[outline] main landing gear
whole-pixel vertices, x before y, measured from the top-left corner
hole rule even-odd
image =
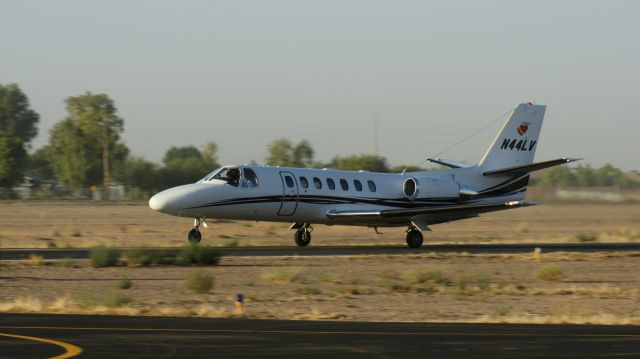
[[[422,246],[423,242],[423,236],[420,230],[414,227],[410,227],[407,231],[406,240],[408,247],[413,248],[419,248]]]
[[[302,247],[306,246],[310,243],[311,239],[311,233],[313,229],[308,222],[301,224],[296,224],[291,227],[296,228],[297,226],[297,230],[294,236],[294,240],[297,246],[301,246]]]
[[[194,227],[189,231],[188,236],[188,241],[192,244],[197,244],[201,241],[202,237],[201,233],[199,229],[200,224],[204,225],[205,228],[209,228],[208,227],[206,220],[203,216],[203,218],[195,218],[194,221]]]

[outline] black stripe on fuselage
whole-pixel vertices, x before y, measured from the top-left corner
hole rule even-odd
[[[457,203],[457,198],[443,198],[424,200],[419,199],[412,201],[404,198],[392,199],[357,197],[318,196],[303,194],[295,197],[284,197],[281,195],[244,198],[235,198],[193,207],[190,209],[220,206],[225,205],[232,205],[258,203],[283,202],[299,202],[315,204],[364,204],[405,208],[416,208],[431,205],[449,205]]]

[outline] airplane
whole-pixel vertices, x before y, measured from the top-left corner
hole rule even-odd
[[[295,230],[294,241],[299,246],[307,246],[311,240],[312,224],[341,225],[372,227],[377,233],[379,227],[406,227],[406,243],[409,248],[420,248],[423,243],[423,234],[432,225],[476,217],[484,213],[530,206],[536,203],[524,199],[531,172],[579,160],[575,158],[561,158],[537,163],[533,162],[538,142],[546,106],[529,103],[518,104],[477,165],[442,159],[427,159],[448,169],[397,173],[378,173],[374,172],[250,165],[225,166],[217,169],[197,182],[167,189],[150,198],[149,205],[152,210],[176,216],[194,218],[194,224],[187,237],[192,244],[201,241],[200,225],[208,228],[206,219],[249,220],[293,223],[290,228]]]

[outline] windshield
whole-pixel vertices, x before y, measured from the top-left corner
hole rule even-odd
[[[244,188],[250,188],[257,187],[259,183],[258,177],[254,171],[249,168],[227,167],[221,167],[204,177],[200,182],[215,180],[222,180],[233,186],[240,186]]]
[[[221,170],[224,168],[220,167],[213,171],[208,174],[199,181],[197,182],[202,182],[210,180],[213,176]]]

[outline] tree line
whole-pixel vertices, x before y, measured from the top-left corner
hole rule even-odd
[[[122,184],[133,190],[141,192],[155,192],[166,188],[196,181],[219,166],[217,158],[217,146],[213,141],[198,147],[192,145],[168,148],[160,164],[133,156],[121,139],[124,128],[124,120],[118,114],[114,101],[107,95],[88,92],[65,99],[67,115],[50,130],[48,143],[30,154],[31,141],[38,133],[39,115],[31,108],[27,97],[16,84],[0,85],[0,197],[6,198],[12,196],[11,188],[21,183],[25,174],[40,178],[54,178],[70,192],[83,191],[90,187],[101,187],[104,183],[105,172],[104,163],[106,157],[112,181]],[[422,169],[415,166],[390,166],[385,157],[369,154],[357,154],[333,157],[328,163],[314,160],[314,150],[309,142],[304,139],[296,143],[281,137],[268,145],[265,161],[267,165],[295,167],[332,168],[347,170],[365,170],[379,172],[417,171]],[[610,165],[595,169],[584,165],[573,169],[565,166],[550,169],[535,177],[535,183],[542,186],[617,186],[626,188],[636,185],[621,171]]]
[[[617,187],[624,189],[640,187],[640,183],[633,180],[621,170],[609,164],[606,164],[601,167],[594,168],[589,165],[580,165],[573,168],[566,166],[558,166],[542,171],[534,176],[533,185],[544,187]]]

